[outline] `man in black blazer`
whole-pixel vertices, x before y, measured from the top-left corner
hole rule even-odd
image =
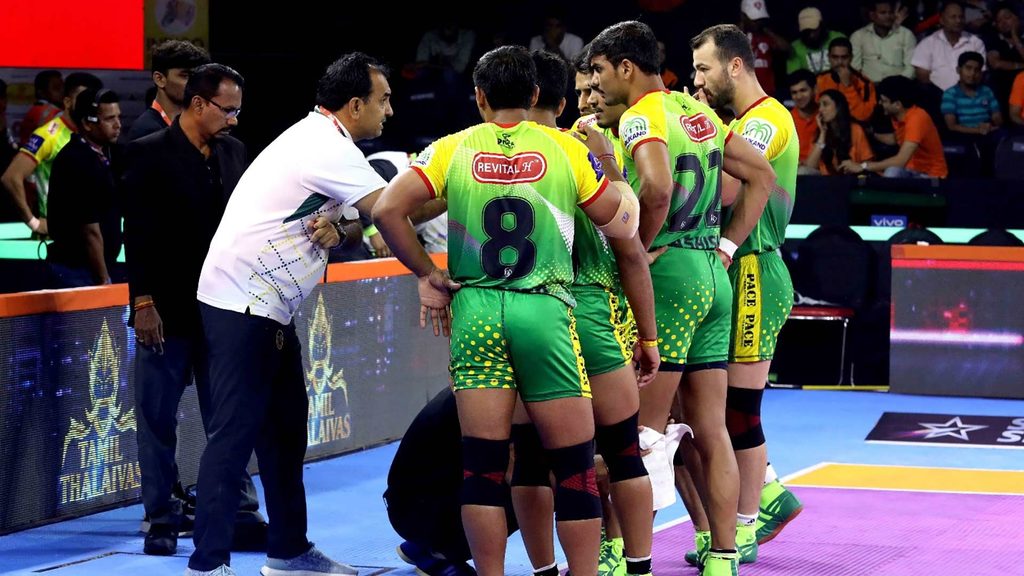
[[[130,143],[123,186],[126,205],[125,242],[132,310],[129,321],[136,333],[135,393],[143,503],[151,524],[143,548],[147,554],[174,555],[180,530],[184,532],[181,500],[172,494],[179,478],[175,458],[178,403],[185,388],[194,377],[202,418],[206,423],[210,410],[208,363],[196,294],[200,271],[230,195],[246,167],[245,145],[228,134],[238,124],[244,80],[235,70],[220,64],[205,64],[192,71],[184,91],[186,107],[168,128]],[[258,511],[258,500],[250,477],[245,473],[235,534],[236,549],[265,549],[266,524]]]

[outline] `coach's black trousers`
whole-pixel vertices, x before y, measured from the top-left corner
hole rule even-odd
[[[195,549],[188,566],[199,571],[209,571],[229,562],[241,477],[252,451],[256,450],[269,520],[267,556],[275,558],[291,558],[308,551],[306,504],[302,473],[307,437],[306,427],[308,404],[302,367],[300,347],[293,324],[285,326],[269,319],[224,310],[200,303],[209,356],[211,412],[207,429],[208,443],[200,464],[196,521],[194,535]]]

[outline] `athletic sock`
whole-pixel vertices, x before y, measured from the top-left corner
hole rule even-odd
[[[559,576],[559,570],[558,572],[557,562],[546,567],[540,568],[533,571],[534,576]]]
[[[737,521],[738,525],[747,526],[751,526],[755,525],[757,518],[757,514],[751,515],[746,515],[737,513]]]
[[[651,555],[644,558],[635,558],[625,557],[627,574],[636,575],[643,575],[651,572]]]
[[[766,472],[764,482],[764,484],[768,484],[778,479],[776,472],[770,462],[766,465]]]

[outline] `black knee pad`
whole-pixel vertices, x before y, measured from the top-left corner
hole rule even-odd
[[[555,512],[557,521],[570,521],[596,519],[601,517],[602,511],[596,480],[596,473],[594,463],[594,443],[590,441],[575,445],[546,451],[556,479],[555,500]]]
[[[598,426],[596,430],[596,444],[597,450],[602,456],[608,468],[610,482],[614,483],[648,475],[640,454],[638,432],[638,412],[618,423],[607,426]]]
[[[463,437],[462,442],[463,480],[460,492],[460,504],[465,505],[474,505],[504,507],[508,501],[509,491],[504,478],[509,462],[509,440],[490,440],[473,437]]]
[[[735,450],[740,450],[756,448],[764,444],[765,440],[761,423],[761,407],[763,390],[759,390],[740,388],[729,386],[727,396],[727,405],[726,420],[727,428]]]
[[[550,468],[547,461],[547,456],[540,439],[538,431],[532,423],[526,424],[513,424],[512,429],[512,441],[515,454],[511,486],[550,486]]]

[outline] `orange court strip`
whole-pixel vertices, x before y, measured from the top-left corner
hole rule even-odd
[[[68,312],[123,306],[128,304],[129,293],[127,284],[59,290],[45,290],[7,294],[0,294],[0,318],[23,316],[36,314]],[[412,273],[394,258],[376,260],[329,264],[326,276],[328,282],[343,282],[410,274]],[[434,254],[430,256],[437,266],[442,268],[447,267],[447,254]]]
[[[1024,262],[1024,248],[1016,247],[998,247],[946,245],[892,245],[891,250],[892,259],[911,260],[962,260],[1004,262]]]
[[[1024,471],[953,468],[828,463],[787,480],[786,484],[792,486],[865,489],[987,494],[1024,494]]]

